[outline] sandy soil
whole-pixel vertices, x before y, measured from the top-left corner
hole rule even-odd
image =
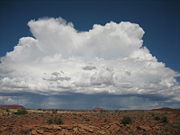
[[[146,111],[102,111],[104,110],[98,111],[76,111],[60,110],[56,111],[52,110],[27,110],[29,114],[18,115],[14,113],[18,110],[0,110],[0,135],[180,135],[180,109],[161,109]],[[130,117],[131,122],[124,123],[123,120],[124,117]],[[54,121],[51,119],[58,119],[58,121]]]

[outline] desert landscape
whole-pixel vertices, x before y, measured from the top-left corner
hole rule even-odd
[[[105,110],[101,108],[91,110],[49,110],[39,109],[35,110],[27,109],[0,109],[0,135],[180,135],[180,109],[175,109],[165,108],[150,110]]]
[[[180,0],[0,0],[0,107],[0,135],[180,135],[180,44]]]

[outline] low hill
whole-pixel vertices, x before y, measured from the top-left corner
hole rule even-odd
[[[0,109],[25,109],[25,107],[21,105],[0,105]]]

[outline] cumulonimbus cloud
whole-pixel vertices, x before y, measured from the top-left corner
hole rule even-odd
[[[9,52],[5,56],[1,58],[0,69],[0,92],[29,92],[47,94],[54,94],[63,92],[82,93],[89,94],[94,93],[127,94],[157,94],[165,96],[172,96],[175,100],[180,100],[180,86],[175,77],[179,74],[167,67],[166,67],[164,63],[158,61],[155,56],[152,56],[148,49],[143,44],[142,38],[144,33],[143,29],[137,24],[126,22],[114,23],[116,22],[110,22],[104,25],[99,25],[95,24],[91,30],[83,32],[77,31],[74,27],[72,23],[67,23],[63,18],[44,18],[46,19],[32,20],[27,23],[32,33],[33,37],[22,37],[17,45],[15,46],[13,51]]]

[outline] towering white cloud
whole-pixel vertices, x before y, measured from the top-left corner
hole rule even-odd
[[[103,26],[95,24],[91,30],[84,32],[80,32],[75,29],[72,23],[68,23],[61,18],[45,18],[47,19],[31,20],[28,24],[33,35],[33,37],[24,37],[20,39],[18,45],[15,46],[12,52],[7,53],[7,55],[1,58],[0,69],[0,91],[5,93],[10,92],[30,92],[46,94],[54,94],[63,92],[82,93],[99,93],[122,94],[157,94],[165,96],[172,96],[175,100],[180,100],[180,85],[174,78],[179,74],[171,69],[166,67],[164,63],[157,61],[156,57],[152,56],[148,49],[142,46],[143,42],[142,38],[144,33],[143,29],[139,25],[128,22],[123,22],[119,23],[111,22]]]

